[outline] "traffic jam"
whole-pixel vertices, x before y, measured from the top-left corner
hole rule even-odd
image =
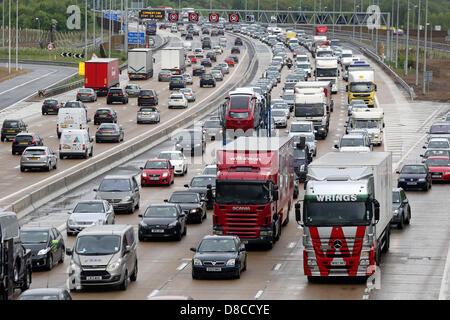
[[[71,196],[70,205],[60,209],[66,213],[62,226],[29,223],[24,225],[11,212],[0,213],[1,234],[15,233],[25,250],[16,257],[14,287],[22,291],[14,297],[20,300],[62,300],[98,298],[96,290],[102,288],[101,294],[135,288],[149,268],[147,254],[161,250],[183,261],[181,271],[188,270],[193,283],[208,279],[239,279],[256,269],[255,257],[277,251],[277,245],[290,221],[301,230],[299,267],[291,272],[300,273],[311,283],[339,277],[367,279],[379,271],[383,255],[388,255],[393,229],[406,229],[414,217],[414,208],[408,200],[408,191],[418,189],[430,193],[434,184],[450,183],[450,114],[431,124],[419,159],[394,168],[391,153],[384,150],[385,126],[384,112],[377,101],[377,86],[373,62],[353,50],[346,43],[332,37],[326,26],[317,26],[312,30],[286,29],[241,23],[177,23],[152,24],[152,31],[178,37],[179,43],[160,49],[158,55],[149,48],[130,49],[128,53],[127,79],[122,81],[118,58],[97,58],[85,62],[85,84],[69,102],[50,97],[42,102],[42,117],[53,122],[54,137],[48,138],[20,118],[3,120],[1,135],[3,146],[10,144],[11,159],[16,159],[17,174],[30,176],[41,170],[39,180],[91,159],[138,136],[131,128],[147,131],[185,113],[214,89],[214,96],[226,90],[225,98],[197,117],[195,122],[171,132],[142,156],[129,157],[136,169],[133,173],[112,168],[90,183],[83,196]],[[224,84],[242,70],[233,73],[240,65],[249,64],[248,48],[250,41],[269,48],[270,54],[251,83],[230,89]],[[196,299],[195,294],[183,289],[184,284],[164,296],[158,286],[146,294],[146,299]],[[346,121],[337,138],[331,128],[337,119],[337,95],[344,95]],[[57,272],[61,286],[36,286],[31,280],[41,274],[53,275],[59,263],[65,266]],[[319,148],[326,140],[332,145]],[[101,299],[115,299],[112,294]],[[230,288],[222,281],[218,285]]]

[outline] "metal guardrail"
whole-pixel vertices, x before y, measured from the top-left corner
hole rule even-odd
[[[84,80],[79,80],[74,82],[61,85],[52,85],[44,89],[38,90],[37,94],[31,98],[42,97],[48,97],[65,92],[84,86]],[[155,51],[159,50],[166,46],[168,42],[168,37],[163,37],[163,42],[158,46],[152,49]],[[127,68],[127,62],[125,62],[119,66],[119,72]],[[74,73],[73,77],[70,78],[66,81],[69,81],[78,75]],[[78,67],[78,63],[74,63],[77,67]],[[53,65],[57,63],[52,63]],[[52,64],[48,63],[46,64]]]
[[[414,89],[407,84],[400,76],[387,65],[383,62],[381,58],[366,45],[360,43],[351,39],[346,39],[346,41],[357,47],[371,59],[373,60],[380,66],[398,82],[405,90],[409,95],[411,99],[415,99],[417,96],[414,91]],[[342,39],[342,36],[338,36],[341,37]]]

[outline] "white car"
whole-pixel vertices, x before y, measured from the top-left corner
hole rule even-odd
[[[311,133],[315,134],[317,130],[314,130],[313,122],[311,121],[295,121],[291,122],[289,130],[285,132],[289,134],[289,137],[303,133]]]
[[[198,58],[202,58],[204,57],[204,53],[202,48],[195,48],[193,52],[196,57]]]
[[[212,165],[207,165],[203,170],[202,175],[212,175],[210,174],[216,175],[217,171],[217,166],[214,164],[210,164]]]
[[[188,73],[184,73],[183,75],[184,81],[185,79],[186,84],[193,84],[193,80],[192,76]],[[190,61],[189,58],[188,60]]]
[[[214,50],[217,55],[218,53],[218,55],[223,53],[223,49],[219,46],[217,45],[213,47],[213,51]]]
[[[188,100],[186,98],[183,93],[177,93],[179,92],[175,93],[172,93],[169,98],[168,104],[168,108],[187,108],[188,104]]]
[[[216,81],[223,81],[224,78],[222,72],[218,70],[212,70],[211,73]]]
[[[160,159],[166,159],[170,161],[171,165],[175,166],[174,167],[174,173],[178,175],[182,175],[184,176],[188,171],[188,161],[181,151],[178,151],[175,150],[171,151],[164,151],[160,152],[157,158]]]

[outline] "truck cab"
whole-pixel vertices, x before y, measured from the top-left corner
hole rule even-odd
[[[383,133],[385,125],[384,122],[384,113],[382,109],[378,108],[371,109],[362,109],[362,111],[358,111],[352,112],[346,129],[346,133],[350,132],[354,129],[366,129],[368,133],[370,138],[370,142],[375,145],[381,145],[383,141]]]
[[[310,88],[306,89],[296,89],[295,99],[294,116],[296,120],[305,121],[313,121],[314,129],[317,131],[316,136],[325,139],[329,130],[329,111],[327,107],[327,99],[322,89],[318,88]]]
[[[365,102],[370,108],[373,108],[375,103],[375,92],[377,91],[377,87],[374,81],[374,70],[369,66],[360,66],[356,67],[353,65],[351,65],[348,70],[348,83],[346,87],[346,91],[348,92],[348,101],[349,105],[353,100],[361,100]]]
[[[330,57],[321,57],[316,58],[316,65],[314,73],[315,73],[315,81],[324,81],[329,80],[332,84],[332,93],[337,93],[337,82],[339,74],[337,63],[337,58],[332,56]]]

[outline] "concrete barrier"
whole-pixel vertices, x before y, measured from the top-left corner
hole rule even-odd
[[[159,129],[156,133],[150,134],[142,139],[108,156],[101,159],[97,159],[93,162],[89,163],[84,167],[54,181],[45,186],[34,191],[30,194],[16,201],[2,210],[8,210],[16,212],[19,220],[44,204],[81,185],[86,182],[139,155],[154,147],[167,139],[173,131],[191,123],[198,117],[205,114],[207,110],[217,106],[219,101],[224,99],[228,92],[233,88],[244,85],[255,71],[258,65],[257,59],[254,59],[256,52],[252,42],[248,38],[241,36],[248,45],[250,63],[242,78],[238,82],[231,85],[220,94],[212,101],[202,106],[190,115],[164,128]]]

